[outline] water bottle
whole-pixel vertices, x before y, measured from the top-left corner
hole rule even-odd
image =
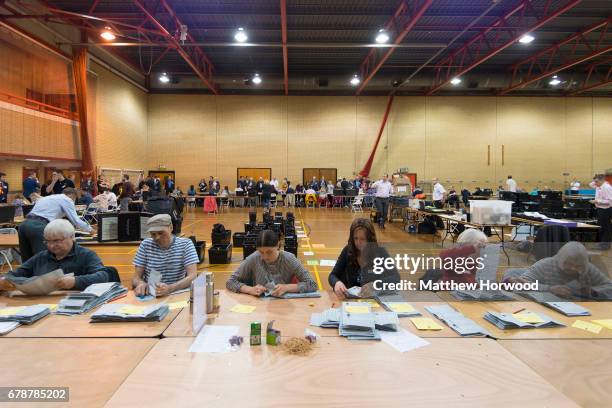
[[[206,313],[208,314],[214,312],[214,290],[213,273],[208,271],[205,275],[206,283],[206,288],[205,286],[206,294]]]

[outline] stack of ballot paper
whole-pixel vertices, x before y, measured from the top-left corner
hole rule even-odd
[[[88,286],[85,290],[80,293],[69,295],[60,301],[56,314],[71,315],[85,313],[102,304],[119,297],[126,293],[127,289],[117,282],[109,282],[105,283],[99,283]]]
[[[310,325],[319,327],[328,328],[338,328],[340,321],[340,308],[331,308],[333,309],[328,309],[320,313],[312,313],[310,321]]]
[[[10,307],[0,309],[0,322],[16,322],[24,324],[31,324],[50,314],[50,310],[48,305],[42,305],[38,304],[38,305]]]
[[[378,294],[374,297],[386,310],[391,311],[397,313],[398,317],[408,317],[419,316],[422,314],[418,311],[399,294]]]
[[[383,331],[398,331],[399,323],[398,314],[394,312],[374,312],[375,320],[375,329]]]
[[[21,324],[17,321],[10,321],[6,322],[0,322],[0,336],[3,335],[7,334],[19,326]]]
[[[449,327],[462,336],[490,336],[489,332],[450,306],[445,304],[446,305],[441,305],[429,306],[425,308],[428,312],[432,314],[437,318],[447,324]]]
[[[321,296],[320,292],[315,292],[293,293],[286,293],[280,296],[272,296],[271,293],[265,292],[262,297],[265,299],[285,299],[308,298],[320,298]]]
[[[376,331],[375,326],[375,317],[371,310],[371,305],[357,302],[343,302],[340,315],[340,320],[339,331],[340,335],[346,337],[350,340],[360,340],[371,339],[380,340],[380,337]]]
[[[6,275],[6,279],[15,285],[16,289],[28,295],[46,295],[56,290],[57,290],[56,283],[58,280],[66,276],[73,276],[73,274],[64,275],[62,269],[57,269],[43,275],[35,276],[27,278],[23,277],[14,276],[10,273]]]
[[[573,317],[576,316],[590,316],[591,314],[589,310],[581,306],[571,302],[563,301],[558,301],[556,302],[550,301],[548,302],[543,302],[542,304],[555,310],[567,316]]]
[[[566,326],[551,319],[547,316],[541,313],[536,313],[528,311],[523,311],[519,313],[500,313],[487,311],[484,316],[485,320],[486,320],[503,330],[510,329],[541,328],[548,328]]]
[[[505,291],[501,290],[458,290],[450,292],[452,296],[461,301],[467,300],[486,301],[510,301],[514,300],[510,292]]]
[[[91,315],[91,323],[102,322],[144,322],[161,321],[169,314],[169,306],[163,303],[146,306],[123,304],[105,304],[98,310]]]

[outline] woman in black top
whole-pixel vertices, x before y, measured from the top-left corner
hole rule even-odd
[[[373,282],[379,280],[386,282],[399,282],[400,278],[396,269],[385,269],[379,275],[373,272],[374,258],[386,258],[390,256],[384,247],[378,246],[374,226],[370,220],[363,218],[356,218],[350,228],[348,243],[343,249],[328,279],[331,286],[338,297],[342,298],[346,297],[348,288],[357,286],[362,288],[362,296],[373,292]]]

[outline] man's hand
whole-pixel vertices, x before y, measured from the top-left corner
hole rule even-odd
[[[168,295],[174,291],[174,286],[172,285],[167,284],[163,283],[158,283],[155,290],[157,298],[158,297],[162,296],[166,296]]]
[[[148,294],[148,286],[146,282],[142,281],[140,281],[134,288],[134,294],[137,296],[144,296]]]
[[[268,290],[263,286],[261,285],[256,285],[256,286],[249,288],[248,292],[247,293],[249,294],[257,297],[260,296]]]
[[[57,280],[55,284],[56,288],[61,289],[73,289],[75,285],[75,277],[73,276],[64,276],[64,277]]]
[[[0,291],[5,291],[12,290],[15,288],[13,284],[5,278],[3,277],[1,278],[0,279]]]
[[[369,298],[373,296],[374,292],[373,282],[371,282],[366,284],[361,287],[360,296],[362,298]]]
[[[286,284],[276,284],[271,294],[272,296],[279,297],[283,295],[288,292],[288,289]]]
[[[550,288],[550,292],[558,296],[566,298],[571,296],[571,290],[569,287],[562,285],[555,285],[557,286],[553,286]]]

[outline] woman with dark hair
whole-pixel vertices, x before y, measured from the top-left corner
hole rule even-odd
[[[378,244],[374,227],[370,220],[363,218],[356,218],[351,225],[347,244],[343,249],[328,279],[329,283],[338,297],[342,298],[346,297],[348,288],[357,286],[362,288],[362,296],[373,291],[373,281],[380,280],[384,282],[399,282],[400,278],[396,268],[388,269],[384,268],[383,272],[379,274],[373,272],[374,258],[389,258],[387,250]]]
[[[242,261],[239,267],[231,276],[226,283],[226,288],[234,292],[259,296],[269,291],[271,295],[279,297],[287,293],[298,293],[314,292],[318,290],[317,285],[309,272],[292,253],[280,249],[280,242],[279,235],[271,230],[265,230],[260,233],[256,241],[257,250]]]

